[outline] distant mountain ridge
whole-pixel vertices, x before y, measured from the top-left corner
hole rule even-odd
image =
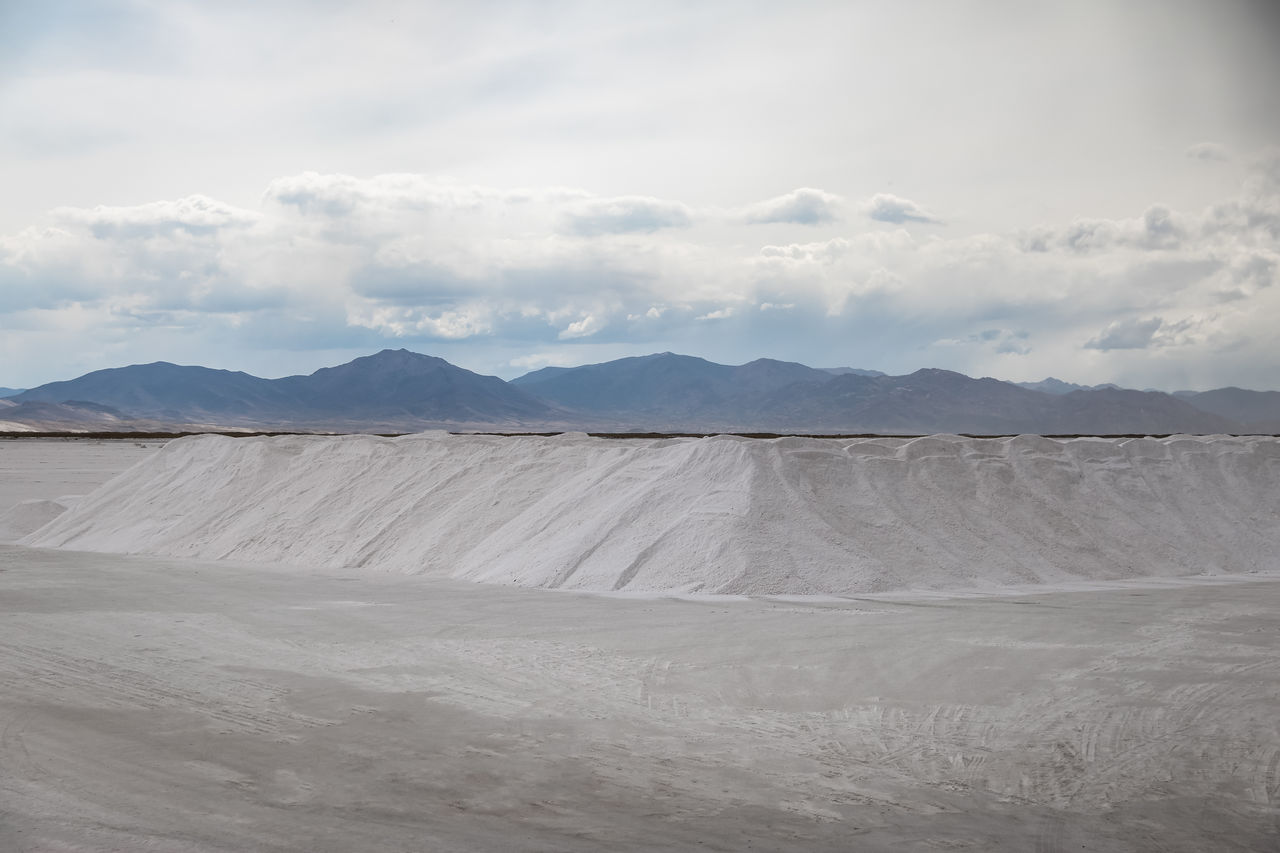
[[[1074,391],[1089,390],[1120,389],[1120,386],[1110,383],[1088,386],[1066,382],[1053,377],[1049,377],[1038,382],[1021,382],[1013,383],[1022,388],[1052,394],[1066,394]]]
[[[1269,433],[1280,432],[1280,391],[1254,391],[1233,387],[1227,387],[1203,392],[1182,392],[1174,395],[1186,401],[1197,408],[1243,424],[1250,431]]]
[[[74,379],[49,383],[16,395],[11,400],[18,403],[63,403],[73,400],[89,400],[138,417],[202,421],[230,415],[251,418],[264,413],[273,413],[288,406],[288,395],[271,381],[240,372],[156,362],[95,371]]]
[[[830,372],[791,362],[761,359],[738,366],[721,365],[699,358],[667,352],[572,368],[544,368],[513,380],[511,384],[556,405],[605,417],[643,418],[647,421],[688,423],[691,419],[720,418],[729,420],[760,395],[798,384],[819,384],[832,380]]]
[[[162,362],[96,371],[69,381],[48,383],[10,398],[15,403],[62,403],[72,399],[89,400],[137,418],[184,424],[266,428],[300,426],[358,430],[372,428],[413,428],[431,424],[475,423],[518,426],[528,419],[540,424],[556,418],[555,409],[493,376],[480,376],[441,359],[402,350],[385,350],[307,375],[270,380],[236,372]],[[13,419],[15,409],[5,409],[6,419]]]
[[[820,369],[765,358],[734,367],[687,356],[662,353],[570,368],[544,368],[513,380],[515,385],[564,408],[616,421],[630,431],[716,431],[922,433],[930,432],[1095,434],[1243,432],[1249,428],[1222,410],[1195,405],[1199,395],[1183,400],[1160,392],[1134,391],[1109,384],[1087,387],[1050,378],[1038,383],[1012,383],[990,378],[974,379],[952,371],[926,368],[901,377],[850,368]]]
[[[480,375],[456,366],[443,359],[400,350],[386,350],[334,367],[320,369],[307,376],[295,376],[277,380],[283,390],[316,412],[332,416],[359,412],[362,417],[447,422],[478,422],[519,423],[529,420],[550,419],[556,415],[556,410],[497,377]]]
[[[686,426],[700,430],[730,428],[730,424],[745,423],[758,430],[774,432],[961,433],[985,434],[1016,433],[1094,434],[1187,432],[1192,433],[1232,432],[1238,426],[1232,421],[1200,410],[1168,395],[1111,389],[1056,395],[1029,390],[992,378],[973,379],[962,374],[939,369],[923,369],[904,376],[865,376],[849,373],[821,382],[796,382],[742,400],[745,406],[735,411],[709,406],[688,419]]]
[[[49,383],[0,401],[0,429],[169,430],[233,429],[407,432],[430,428],[516,432],[583,430],[598,432],[764,432],[795,433],[1146,434],[1280,432],[1280,392],[1257,392],[1234,388],[1168,394],[1103,386],[1083,387],[1052,378],[1036,383],[1015,383],[930,368],[899,376],[853,368],[813,368],[802,364],[763,358],[737,366],[668,352],[576,367],[543,367],[509,382],[469,371],[432,356],[390,349],[307,374],[268,380],[239,372],[161,362],[95,371],[71,380]]]
[[[818,368],[823,371],[835,375],[853,374],[870,377],[883,376],[888,375],[881,371],[861,369],[848,367],[834,367],[832,368]]]

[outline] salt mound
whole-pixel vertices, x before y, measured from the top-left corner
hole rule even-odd
[[[1260,437],[1052,440],[1033,435],[997,440],[936,436],[914,439],[746,439],[608,440],[581,436],[503,438],[433,434],[387,439],[370,436],[245,438],[202,436],[175,440],[24,540],[25,544],[102,551],[399,571],[546,588],[758,594],[850,594],[901,589],[987,588],[1001,585],[1280,569],[1280,440]]]
[[[0,514],[0,542],[14,542],[38,530],[66,511],[73,498],[61,498],[57,500],[39,499],[22,501]]]

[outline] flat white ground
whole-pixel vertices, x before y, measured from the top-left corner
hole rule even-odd
[[[0,439],[0,513],[23,500],[54,499],[64,496],[86,494],[162,446],[163,442],[150,440],[144,441],[78,439]]]
[[[894,597],[841,601],[624,598],[482,586],[430,578],[294,570],[0,546],[0,850],[855,850],[1276,850],[1280,832],[1280,582],[1263,580],[1133,585],[999,597]],[[81,491],[143,450],[120,444],[118,463],[71,442],[42,467],[16,443],[3,446],[0,497],[15,500]]]

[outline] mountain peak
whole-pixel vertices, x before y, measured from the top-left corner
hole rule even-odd
[[[394,349],[386,348],[376,353],[354,359],[352,361],[368,361],[372,360],[401,362],[426,359],[437,360],[435,357],[411,351],[405,348]]]
[[[354,372],[365,372],[371,370],[380,371],[429,368],[441,369],[447,366],[459,370],[463,370],[438,357],[417,353],[404,348],[394,349],[387,348],[370,355],[358,357],[346,363],[332,367],[321,368],[311,374],[312,376],[329,374],[336,371],[344,375]]]
[[[908,375],[911,377],[947,379],[958,378],[972,380],[972,378],[958,372],[940,368],[931,368],[922,368]]]

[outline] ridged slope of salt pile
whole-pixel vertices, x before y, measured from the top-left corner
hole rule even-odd
[[[1052,440],[1036,436],[990,439],[937,436],[914,439],[747,439],[725,436],[701,439],[609,440],[577,435],[517,438],[428,434],[389,439],[368,436],[245,438],[206,436],[177,440],[95,492],[27,539],[24,544],[89,550],[422,573],[543,588],[760,594],[850,594],[901,589],[952,589],[1079,580],[1277,570],[1280,560],[1280,440],[1256,437]]]

